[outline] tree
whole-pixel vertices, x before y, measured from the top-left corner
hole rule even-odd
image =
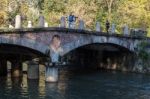
[[[3,27],[4,27],[7,19],[7,7],[8,1],[6,0],[0,0],[0,26]]]
[[[148,35],[150,35],[150,1],[148,0],[0,0],[0,27],[3,27],[9,24],[9,21],[14,21],[16,15],[19,14],[28,19],[22,24],[26,25],[28,20],[32,20],[33,24],[37,25],[38,18],[40,14],[44,15],[46,20],[50,25],[51,26],[58,26],[60,19],[61,16],[66,16],[70,14],[71,11],[72,13],[78,17],[78,18],[77,22],[79,19],[83,19],[85,22],[87,28],[94,29],[95,25],[95,21],[99,21],[100,22],[103,29],[105,28],[105,23],[107,19],[111,22],[109,23],[115,23],[117,28],[117,32],[121,33],[122,27],[126,24],[130,26],[128,27],[135,28],[141,28],[145,30],[148,29],[149,33]]]
[[[98,7],[95,3],[95,1],[93,0],[68,0],[68,2],[66,8],[66,14],[70,14],[68,13],[73,12],[73,14],[74,14],[79,18],[77,19],[82,19],[84,20],[87,27],[88,28],[92,29],[95,27],[93,27],[95,23],[96,19],[96,14]]]
[[[139,28],[146,29],[150,24],[150,22],[148,21],[150,18],[150,14],[148,10],[149,9],[146,9],[149,2],[148,0],[125,0],[118,8],[116,12],[117,12],[118,18],[117,16],[115,20],[119,22],[117,23],[119,23],[121,27],[123,24],[127,24],[132,28]],[[119,19],[121,20],[116,20]]]
[[[44,0],[43,5],[43,9],[42,13],[43,13],[47,22],[50,22],[48,23],[52,26],[53,25],[54,26],[58,26],[60,18],[64,13],[65,11],[65,4],[63,0]]]

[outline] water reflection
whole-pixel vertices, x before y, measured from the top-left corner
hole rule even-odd
[[[150,99],[150,75],[146,75],[130,73],[110,72],[95,72],[81,73],[77,72],[74,76],[72,72],[67,72],[65,71],[60,73],[60,81],[57,83],[45,83],[45,76],[41,75],[39,80],[31,80],[27,79],[27,75],[25,74],[24,73],[23,78],[11,78],[11,76],[0,78],[0,99]]]
[[[29,99],[37,99],[35,98],[39,97],[39,81],[37,80],[30,80],[28,79],[27,83],[28,81],[28,91]]]

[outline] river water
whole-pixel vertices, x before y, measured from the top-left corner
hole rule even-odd
[[[11,79],[10,75],[7,76],[9,77],[4,78],[0,78],[0,99],[150,99],[150,75],[139,74],[131,73],[124,73],[111,71],[102,71],[82,72],[75,72],[77,73],[72,72],[62,71],[60,74],[60,81],[57,83],[45,83],[45,79],[44,74],[41,74],[39,80],[27,80],[27,76],[28,75],[24,74],[22,79]]]

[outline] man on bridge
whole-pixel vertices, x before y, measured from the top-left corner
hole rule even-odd
[[[77,18],[79,18],[72,14],[74,13],[72,11],[68,17],[67,16],[68,24],[69,29],[70,28],[74,28],[75,26],[76,17]]]

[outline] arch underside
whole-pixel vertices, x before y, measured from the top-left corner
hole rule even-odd
[[[45,57],[46,56],[42,53],[36,50],[32,49],[22,46],[15,45],[11,44],[0,44],[0,56],[3,57],[8,60],[17,59],[17,60],[21,59],[23,61],[31,60],[35,58]]]
[[[26,61],[31,60],[37,58],[38,58],[39,61],[43,62],[43,59],[46,59],[43,57],[47,57],[45,53],[45,52],[49,47],[46,45],[40,42],[38,42],[35,40],[33,40],[25,38],[15,38],[11,37],[13,38],[9,37],[11,38],[5,37],[0,37],[0,55],[4,57],[8,60],[15,59],[15,58],[18,59],[22,59],[22,61]]]
[[[113,49],[124,50],[131,52],[135,52],[135,49],[138,43],[138,41],[136,41],[125,39],[114,37],[111,38],[110,36],[109,40],[107,37],[94,37],[90,39],[81,38],[77,40],[75,40],[71,42],[64,45],[63,46],[64,51],[62,55],[62,56],[72,51],[73,50],[77,49],[78,48],[90,45],[98,44],[100,45],[105,45],[105,47],[103,46],[103,50],[109,50],[109,48],[105,48],[108,47],[113,47]],[[97,49],[101,49],[100,47]]]
[[[127,49],[128,50],[131,52],[134,52],[136,46],[138,42],[137,40],[133,40],[128,38],[112,37],[100,36],[95,36],[89,35],[91,36],[85,35],[81,35],[77,38],[79,39],[73,39],[71,42],[67,43],[66,43],[62,45],[63,51],[61,54],[62,56],[68,53],[73,50],[78,48],[81,47],[92,44],[109,45],[115,48]],[[34,40],[26,38],[24,38],[18,37],[20,38],[15,37],[5,36],[1,36],[0,39],[0,44],[7,44],[20,46],[32,49],[33,50],[37,51],[41,53],[45,54],[46,50],[49,49],[48,45],[47,45],[42,42],[38,42],[36,39]]]
[[[128,71],[132,70],[132,69],[134,65],[134,57],[135,53],[134,51],[127,48],[123,46],[118,45],[113,43],[107,43],[109,42],[103,43],[92,43],[94,42],[80,46],[72,48],[72,49],[62,56],[64,62],[65,60],[67,64],[69,64],[70,67],[67,67],[73,69],[77,69],[81,70],[90,69],[90,70],[99,68],[100,69],[106,69],[121,70]]]
[[[23,47],[36,51],[40,53],[45,54],[45,52],[49,47],[45,44],[42,43],[35,40],[33,40],[26,38],[17,38],[13,37],[15,38],[11,37],[7,38],[9,37],[0,37],[0,44],[3,45],[7,45],[18,46]]]

